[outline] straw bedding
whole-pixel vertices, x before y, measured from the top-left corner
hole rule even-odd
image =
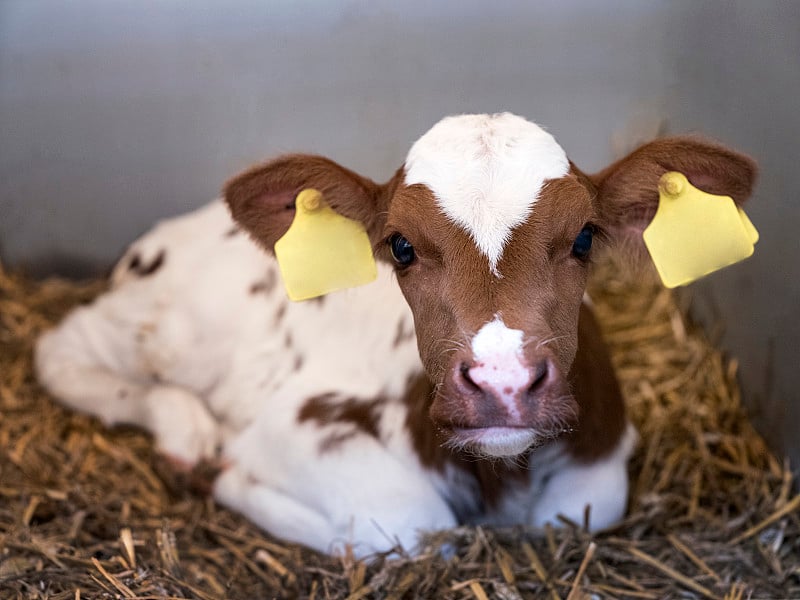
[[[536,533],[522,528],[499,530],[466,527],[430,535],[430,550],[420,556],[360,563],[349,557],[331,558],[276,540],[193,489],[193,479],[178,479],[162,464],[146,434],[134,429],[107,430],[90,417],[71,413],[51,401],[33,379],[30,356],[34,337],[77,303],[88,301],[102,289],[102,283],[33,282],[0,270],[0,597],[5,598],[371,598],[701,598],[800,597],[800,496],[794,494],[789,467],[771,454],[742,411],[736,379],[736,361],[726,359],[686,317],[685,303],[648,277],[626,280],[612,263],[603,263],[593,279],[592,294],[613,355],[633,419],[643,438],[630,467],[632,495],[629,517],[615,529],[592,536],[578,522]]]

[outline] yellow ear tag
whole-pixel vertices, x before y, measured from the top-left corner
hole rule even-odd
[[[687,284],[703,276],[749,257],[753,253],[758,233],[744,212],[738,208],[730,197],[708,194],[694,187],[682,173],[668,172],[661,177],[659,184],[659,205],[652,221],[643,233],[644,240],[664,285],[670,288]]]
[[[293,302],[321,296],[330,292],[369,283],[378,276],[370,241],[362,224],[338,214],[325,203],[320,192],[307,188],[297,195],[295,218],[287,231],[275,244],[274,249],[288,296]]]

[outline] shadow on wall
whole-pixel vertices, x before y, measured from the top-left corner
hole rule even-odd
[[[76,280],[103,278],[110,276],[111,267],[99,264],[97,260],[92,260],[85,257],[63,253],[51,254],[47,253],[25,260],[14,266],[15,271],[25,276],[36,278],[41,278],[49,276],[56,276]],[[0,245],[0,261],[2,261],[3,252],[2,245]]]

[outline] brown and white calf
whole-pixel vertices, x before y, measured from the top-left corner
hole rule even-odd
[[[699,188],[743,202],[750,194],[756,170],[749,158],[691,137],[655,141],[591,177],[577,169],[551,135],[532,123],[511,114],[454,116],[444,119],[418,140],[393,178],[381,186],[317,155],[289,155],[245,172],[227,184],[223,201],[161,224],[132,245],[112,274],[112,289],[87,307],[79,308],[38,342],[36,363],[40,380],[65,404],[99,416],[105,423],[134,423],[149,429],[163,452],[188,464],[220,454],[226,468],[213,484],[214,496],[274,534],[327,552],[350,542],[361,555],[401,544],[413,550],[419,532],[467,522],[543,525],[561,514],[581,523],[588,504],[593,529],[610,526],[624,515],[627,493],[626,462],[636,442],[609,359],[584,293],[594,242],[627,240],[640,247],[641,232],[656,210],[658,178],[669,169],[683,172]],[[295,195],[304,188],[317,188],[338,212],[364,223],[380,265],[377,282],[303,303],[288,302],[271,249],[293,220]],[[238,228],[239,222],[267,253]]]

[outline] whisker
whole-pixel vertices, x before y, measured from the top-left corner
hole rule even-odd
[[[454,353],[465,348],[465,342],[460,341],[449,338],[441,338],[430,343],[428,347],[430,350],[431,354],[435,354],[437,360],[445,355]],[[436,352],[436,348],[442,345],[442,348]]]
[[[569,336],[563,335],[561,336],[555,336],[545,340],[543,340],[537,344],[537,348],[548,345],[548,344],[564,339],[565,339]]]
[[[552,343],[568,337],[567,335],[561,335],[559,336],[555,336],[541,340],[535,337],[532,337],[526,340],[523,344],[523,348],[524,348],[533,343],[536,343],[536,350],[542,347]]]

